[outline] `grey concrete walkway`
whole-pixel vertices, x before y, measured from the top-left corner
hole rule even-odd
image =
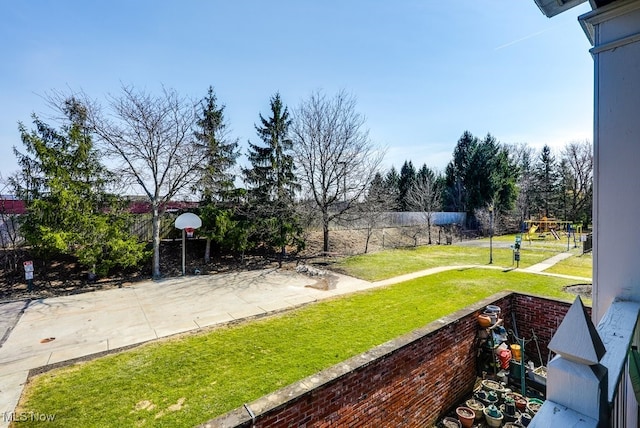
[[[572,256],[573,254],[569,252],[564,252],[555,255],[550,258],[531,266],[527,268],[522,269],[523,272],[539,273],[544,271],[559,262],[568,258]]]
[[[6,415],[14,411],[30,370],[36,368],[202,328],[250,317],[283,310],[318,300],[391,284],[448,270],[478,267],[505,269],[502,267],[476,266],[450,266],[430,269],[378,282],[368,282],[338,274],[334,289],[324,290],[315,287],[317,279],[290,271],[266,270],[216,275],[179,278],[157,282],[147,281],[129,287],[39,300],[14,302],[0,305],[0,340],[0,367],[0,427],[8,426]],[[532,269],[528,271],[538,272],[538,268]]]

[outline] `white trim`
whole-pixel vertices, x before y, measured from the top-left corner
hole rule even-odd
[[[619,0],[599,8],[595,9],[580,16],[579,19],[587,22],[592,25],[597,25],[601,23],[628,13],[640,8],[640,1],[636,0]]]
[[[578,17],[579,22],[591,44],[595,46],[595,27],[604,22],[631,12],[640,8],[640,1],[636,0],[619,0],[602,7],[603,8],[597,8]]]
[[[640,41],[640,32],[618,39],[590,49],[590,53],[596,55],[602,52],[606,51],[613,50],[622,46]]]

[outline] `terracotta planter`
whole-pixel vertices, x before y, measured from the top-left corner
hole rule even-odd
[[[492,324],[491,319],[489,316],[482,314],[477,317],[477,319],[479,324],[481,328],[487,328],[491,326]]]
[[[459,407],[456,409],[456,413],[461,424],[463,428],[471,428],[475,419],[475,412],[471,408],[465,407]]]

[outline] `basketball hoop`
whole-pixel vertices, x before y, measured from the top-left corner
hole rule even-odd
[[[182,275],[186,275],[186,238],[192,238],[194,234],[194,229],[202,227],[202,220],[196,214],[187,212],[178,216],[175,221],[175,228],[183,230],[182,237]]]

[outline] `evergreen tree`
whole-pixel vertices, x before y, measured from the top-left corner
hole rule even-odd
[[[440,174],[436,174],[436,172],[430,168],[425,164],[423,164],[416,174],[416,181],[423,181],[427,180],[435,184],[438,180],[440,178]]]
[[[282,104],[281,95],[277,94],[270,99],[271,117],[265,118],[260,114],[260,126],[255,126],[258,135],[264,144],[260,145],[249,142],[248,158],[251,164],[250,168],[243,169],[245,179],[249,186],[248,195],[252,210],[253,216],[259,226],[258,234],[263,242],[280,248],[283,256],[287,244],[296,243],[300,245],[298,238],[301,232],[294,205],[294,195],[298,187],[294,170],[294,165],[292,153],[293,145],[289,135],[289,127],[291,123],[288,108]]]
[[[491,172],[489,177],[491,183],[488,196],[493,194],[493,203],[496,210],[503,213],[513,210],[517,196],[517,187],[518,169],[515,163],[510,159],[508,149],[505,147],[500,146],[496,154],[491,162]]]
[[[559,183],[559,174],[557,170],[556,160],[549,146],[545,145],[541,151],[539,158],[536,164],[534,176],[537,193],[535,200],[535,205],[540,215],[549,218],[556,215],[555,210],[557,209],[558,197],[557,191]]]
[[[378,171],[374,176],[374,177],[369,187],[365,200],[366,202],[377,203],[381,204],[388,201],[388,194],[382,174]]]
[[[393,165],[384,178],[384,183],[383,183],[390,198],[389,205],[389,209],[393,211],[398,210],[399,188],[399,183],[400,177],[397,171]]]
[[[196,143],[206,154],[204,163],[200,168],[201,177],[194,189],[201,193],[201,200],[206,203],[214,201],[224,201],[229,199],[230,194],[234,188],[234,175],[232,170],[240,153],[238,147],[238,140],[228,138],[228,126],[224,119],[224,105],[219,106],[213,89],[210,85],[207,95],[200,103],[200,112],[196,118],[196,129],[195,133]]]
[[[136,238],[129,235],[129,223],[125,215],[117,211],[118,203],[115,197],[106,193],[105,188],[111,177],[101,164],[86,125],[86,111],[80,103],[73,99],[68,99],[61,108],[68,120],[59,132],[33,115],[36,131],[28,132],[24,125],[19,125],[22,141],[27,150],[24,154],[13,148],[22,169],[22,182],[29,184],[21,189],[20,196],[27,202],[28,212],[22,221],[21,233],[38,254],[45,258],[58,254],[69,254],[77,257],[79,261],[93,272],[101,274],[116,266],[127,267],[136,265],[145,255],[143,243],[138,243]]]
[[[531,215],[531,210],[533,206],[534,190],[534,181],[533,160],[532,149],[525,144],[520,145],[515,145],[511,146],[510,151],[511,157],[518,172],[518,177],[516,186],[517,190],[516,208],[519,216],[519,223],[524,225],[524,221],[530,219]]]
[[[446,168],[447,196],[447,206],[465,210],[468,214],[473,214],[475,210],[492,205],[496,210],[507,211],[511,209],[515,200],[516,192],[515,182],[517,177],[517,169],[509,159],[507,148],[501,146],[490,133],[481,141],[465,130],[454,150],[454,158]]]
[[[398,183],[398,209],[401,211],[410,211],[411,209],[407,196],[410,190],[415,182],[416,178],[416,172],[415,168],[410,160],[409,161],[405,161],[400,171]]]
[[[196,143],[200,150],[205,152],[203,164],[199,168],[200,178],[193,189],[200,194],[202,209],[201,216],[203,223],[200,234],[206,238],[204,259],[207,264],[210,260],[212,240],[219,244],[225,243],[226,237],[237,222],[233,222],[234,207],[229,206],[232,197],[236,196],[233,169],[239,156],[238,141],[230,139],[228,135],[228,126],[224,119],[224,112],[225,106],[219,106],[213,89],[210,85],[207,95],[200,103],[200,111],[196,117],[196,129],[195,133]]]
[[[471,163],[478,144],[478,139],[472,135],[469,131],[465,131],[457,143],[454,149],[453,158],[446,167],[445,174],[447,188],[445,198],[445,205],[449,211],[472,212],[472,210],[469,206],[467,186],[469,184],[469,180],[467,176],[471,167]]]

